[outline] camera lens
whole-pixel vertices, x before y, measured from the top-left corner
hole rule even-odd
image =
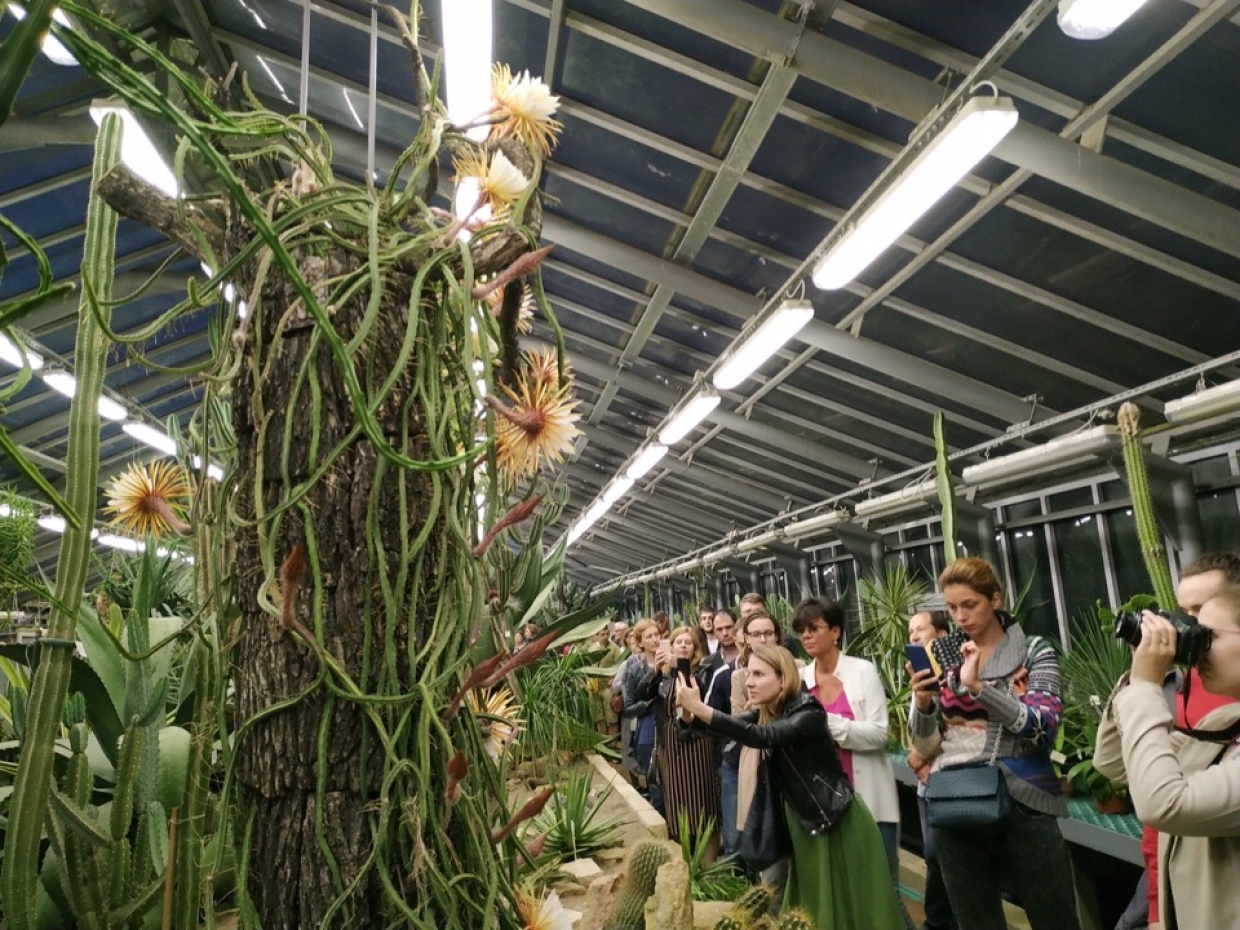
[[[1134,647],[1140,644],[1142,636],[1140,614],[1134,611],[1119,611],[1116,616],[1113,632],[1114,637],[1121,640]]]

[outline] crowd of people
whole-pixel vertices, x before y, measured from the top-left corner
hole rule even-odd
[[[612,640],[628,650],[613,679],[611,708],[629,775],[666,819],[669,835],[710,833],[710,854],[732,855],[753,879],[775,885],[784,906],[804,907],[824,930],[905,930],[914,926],[899,894],[899,799],[889,749],[889,699],[875,664],[846,652],[846,614],[829,598],[808,598],[795,605],[787,631],[770,615],[760,594],[744,595],[738,611],[702,609],[690,625],[672,628],[667,613],[611,629]],[[923,930],[997,930],[1005,927],[1004,897],[1019,904],[1033,930],[1070,930],[1080,927],[1072,863],[1057,819],[1067,814],[1051,752],[1064,708],[1056,644],[1027,632],[1003,607],[1003,593],[992,565],[965,557],[947,566],[937,581],[947,610],[923,610],[908,618],[908,642],[936,657],[929,668],[907,666],[913,694],[907,724],[908,765],[916,775],[926,874]],[[1240,556],[1225,554],[1199,560],[1181,571],[1179,615],[1143,614],[1131,673],[1118,682],[1101,726],[1094,765],[1111,779],[1126,781],[1146,830],[1147,872],[1120,930],[1151,926],[1174,930],[1240,927],[1240,900],[1229,883],[1240,874],[1240,634]],[[1176,638],[1187,634],[1206,644],[1188,667],[1176,666]]]

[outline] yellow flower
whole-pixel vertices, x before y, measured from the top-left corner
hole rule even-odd
[[[528,352],[526,356],[532,378],[547,382],[558,387],[561,381],[558,361],[556,353],[553,349]],[[564,368],[564,383],[571,383],[573,375],[569,361],[566,357]]]
[[[471,148],[455,156],[454,167],[457,173],[457,216],[469,216],[468,225],[472,228],[507,216],[530,182],[502,151],[487,152],[481,149]]]
[[[517,890],[517,903],[519,915],[524,924],[524,930],[572,930],[574,921],[582,915],[564,908],[556,891],[550,891],[546,898],[542,898],[529,885],[522,885]]]
[[[480,722],[490,726],[490,737],[496,751],[496,756],[503,753],[514,740],[515,735],[523,722],[520,716],[520,706],[510,688],[506,686],[483,690],[469,690],[468,700],[475,715],[482,714],[488,715],[488,719]]]
[[[136,536],[164,536],[174,533],[187,536],[191,529],[182,516],[189,497],[189,487],[182,469],[173,461],[164,459],[145,464],[135,463],[113,480],[107,491],[108,503],[105,512],[113,515],[110,525]]]
[[[520,334],[527,334],[533,331],[534,305],[534,297],[528,286],[523,286],[521,301],[518,312],[517,329]],[[485,299],[492,315],[498,318],[502,305],[505,288],[496,288],[488,293]]]
[[[493,139],[508,136],[516,137],[532,151],[540,153],[544,158],[549,155],[554,138],[562,128],[561,124],[552,118],[559,108],[559,98],[551,94],[548,86],[539,79],[531,77],[527,70],[514,75],[507,65],[497,64],[493,68],[492,91],[496,109],[496,121],[492,130]]]
[[[518,479],[536,474],[543,459],[549,464],[562,462],[580,431],[575,425],[578,418],[575,408],[577,403],[567,386],[561,387],[557,382],[542,380],[528,373],[519,379],[515,390],[506,387],[505,391],[515,404],[510,408],[492,395],[486,400],[499,415],[496,427],[497,458],[499,466],[512,478]]]

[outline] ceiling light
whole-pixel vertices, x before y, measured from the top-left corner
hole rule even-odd
[[[719,405],[721,398],[717,392],[706,389],[696,391],[674,411],[667,423],[659,432],[659,442],[665,446],[670,446],[681,440],[690,432],[712,411]]]
[[[1167,402],[1164,407],[1164,414],[1167,420],[1173,423],[1187,423],[1233,412],[1240,408],[1240,380],[1235,380],[1213,387],[1199,390],[1190,395]]]
[[[1019,116],[1010,98],[975,96],[968,100],[952,118],[886,186],[869,207],[844,228],[815,267],[813,274],[814,285],[824,289],[839,289],[854,279],[995,147],[1016,125]]]
[[[132,112],[123,104],[105,100],[97,100],[90,106],[90,113],[96,124],[100,124],[107,113],[113,112],[119,115],[123,125],[121,151],[121,160],[132,172],[170,197],[177,197],[178,189],[176,178]]]
[[[751,375],[761,365],[782,347],[814,317],[814,308],[810,301],[802,299],[796,300],[789,299],[783,301],[770,315],[747,334],[742,332],[737,344],[724,353],[720,367],[713,376],[713,383],[717,388],[725,390],[735,387]]]
[[[21,368],[26,364],[31,369],[37,371],[43,367],[44,361],[41,355],[19,343],[16,343],[3,334],[0,334],[0,358],[14,367]]]
[[[128,415],[128,411],[123,405],[105,395],[98,398],[98,412],[100,416],[106,419],[114,421],[122,421],[126,419]]]
[[[1145,4],[1146,0],[1059,0],[1058,23],[1062,31],[1071,38],[1089,40],[1104,38],[1110,34]]]
[[[169,456],[175,456],[177,452],[177,447],[174,440],[162,431],[143,423],[126,423],[122,428],[127,433],[137,440]]]
[[[628,467],[625,473],[625,477],[631,478],[635,481],[639,480],[647,474],[668,452],[668,446],[655,443],[646,447]]]
[[[856,515],[860,518],[875,518],[888,517],[916,509],[930,500],[937,497],[937,486],[935,480],[929,479],[904,487],[897,491],[858,502],[855,507]]]
[[[772,530],[741,541],[736,546],[737,553],[744,553],[764,548],[778,541],[782,538],[782,533],[778,530]]]
[[[70,399],[74,396],[76,388],[76,381],[72,375],[63,371],[50,371],[42,376],[44,382],[55,391]]]
[[[457,126],[465,125],[484,116],[492,106],[492,66],[493,0],[452,0],[441,4],[446,97],[449,119]],[[468,130],[468,137],[481,143],[489,134],[490,126],[484,125]]]
[[[789,539],[796,539],[812,535],[829,530],[847,521],[850,515],[846,510],[833,510],[827,512],[788,523],[783,528],[784,536]]]
[[[64,533],[67,525],[65,520],[61,517],[49,514],[41,517],[37,521],[38,525],[45,529],[55,533]]]
[[[615,479],[606,489],[603,494],[602,499],[610,506],[616,502],[627,493],[634,485],[636,479],[626,476],[622,476]]]
[[[992,486],[1016,480],[1045,474],[1057,467],[1068,465],[1113,449],[1119,436],[1119,428],[1113,425],[1104,425],[1090,428],[1056,438],[1042,445],[968,467],[963,470],[962,477],[966,484],[978,487]]]
[[[98,544],[107,547],[135,553],[142,551],[144,547],[142,543],[136,540],[113,534],[104,533],[98,536],[96,540]]]
[[[55,64],[63,66],[72,66],[78,64],[77,60],[67,48],[49,32],[42,41],[41,50],[46,57]],[[55,9],[52,15],[53,20],[65,28],[72,28],[70,21],[60,9]],[[25,19],[26,10],[16,3],[8,3],[8,11],[19,20]]]
[[[207,477],[214,480],[219,481],[223,480],[224,474],[222,467],[214,463],[209,463],[207,467]],[[192,465],[195,470],[201,469],[202,465],[202,460],[201,456],[195,455],[192,459]],[[480,512],[485,508],[485,495],[478,494]]]

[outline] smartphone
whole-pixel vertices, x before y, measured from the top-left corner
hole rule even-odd
[[[687,681],[691,674],[691,666],[690,659],[683,657],[679,657],[676,662],[678,680],[682,675]]]
[[[659,641],[659,648],[664,649],[670,650],[671,646],[671,642],[670,638],[666,638]]]
[[[914,672],[929,670],[933,672],[936,678],[941,677],[941,672],[935,659],[925,646],[917,644],[907,644],[904,649]],[[929,689],[935,691],[941,690],[936,680]]]

